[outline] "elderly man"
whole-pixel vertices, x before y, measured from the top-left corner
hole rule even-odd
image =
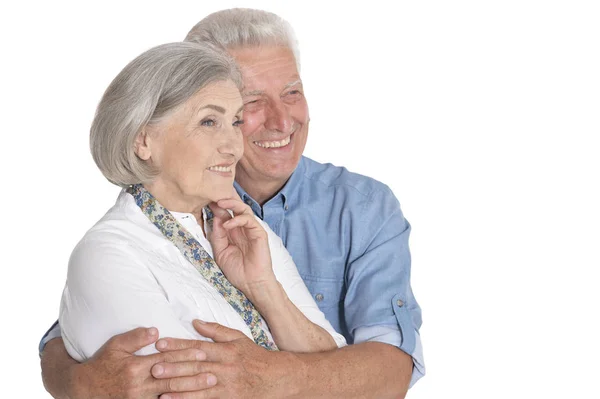
[[[169,338],[158,340],[156,346],[161,353],[148,356],[134,356],[135,351],[157,340],[157,330],[140,328],[113,338],[89,361],[79,364],[69,357],[59,336],[61,332],[56,325],[42,341],[42,368],[45,386],[55,398],[121,397],[150,398],[167,392],[162,398],[255,397],[315,397],[340,398],[404,397],[409,386],[425,373],[419,334],[421,315],[410,286],[409,225],[402,213],[398,202],[388,187],[374,180],[328,164],[320,164],[302,156],[308,133],[309,115],[298,66],[299,55],[294,34],[289,24],[276,15],[259,10],[233,9],[214,13],[198,23],[187,36],[187,41],[208,41],[229,51],[240,67],[244,82],[244,154],[236,171],[236,188],[241,198],[283,239],[310,291],[332,325],[353,345],[327,352],[305,354],[265,351],[240,333],[215,324],[194,322],[199,334],[213,339],[213,343]]]

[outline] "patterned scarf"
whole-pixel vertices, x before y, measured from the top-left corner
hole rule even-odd
[[[278,350],[276,345],[268,336],[262,327],[262,317],[253,305],[244,294],[230,283],[213,259],[193,236],[174,218],[172,214],[159,203],[140,183],[127,188],[127,192],[133,196],[136,203],[153,224],[159,229],[161,233],[175,245],[189,262],[197,269],[204,279],[213,285],[242,318],[250,329],[255,342],[259,345],[269,350]]]

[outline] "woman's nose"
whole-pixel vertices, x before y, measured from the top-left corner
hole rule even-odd
[[[228,130],[222,137],[222,141],[219,147],[219,152],[223,154],[228,154],[232,155],[237,159],[241,158],[243,151],[243,137],[239,128],[231,126]]]

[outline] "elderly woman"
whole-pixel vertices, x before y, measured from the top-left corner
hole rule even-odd
[[[236,165],[242,155],[243,147],[240,126],[243,122],[239,72],[229,56],[207,45],[187,43],[174,43],[156,47],[144,53],[126,66],[110,85],[99,104],[90,135],[91,149],[95,162],[108,180],[124,188],[113,207],[83,238],[73,251],[61,305],[60,321],[64,342],[70,355],[80,361],[90,358],[110,337],[140,326],[156,326],[162,336],[202,339],[191,325],[194,319],[218,323],[241,331],[264,348],[301,352],[322,351],[345,345],[344,338],[335,331],[318,308],[302,281],[290,256],[277,236],[234,194],[233,183]],[[157,351],[152,345],[138,352],[145,354]]]

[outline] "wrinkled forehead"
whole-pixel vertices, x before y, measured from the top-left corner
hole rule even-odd
[[[243,93],[253,92],[268,87],[276,87],[281,90],[301,84],[301,79],[292,50],[287,47],[281,46],[255,46],[251,47],[240,47],[227,50],[235,60],[239,67],[242,74],[244,88]]]

